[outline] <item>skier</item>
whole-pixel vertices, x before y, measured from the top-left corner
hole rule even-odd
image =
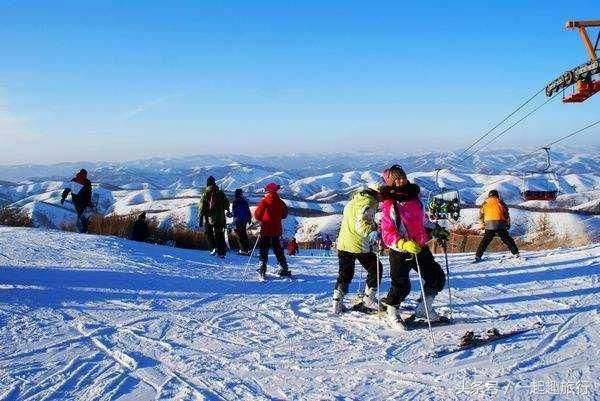
[[[67,197],[70,193],[77,216],[76,228],[79,233],[87,233],[91,216],[92,202],[92,186],[90,181],[87,177],[87,169],[81,169],[69,183],[68,187],[63,190],[61,198],[61,205],[63,205]]]
[[[508,231],[510,228],[510,219],[509,210],[505,203],[500,198],[497,190],[490,190],[488,197],[483,203],[480,210],[479,217],[482,226],[486,231],[477,249],[475,257],[475,262],[479,262],[483,254],[496,235],[498,235],[502,241],[508,248],[513,255],[518,258],[520,257],[518,248],[514,240],[510,235]]]
[[[425,298],[421,298],[414,312],[415,319],[427,319],[427,312],[432,322],[441,318],[432,307],[434,298],[443,288],[445,284],[445,275],[441,267],[435,260],[426,243],[430,239],[425,226],[425,215],[422,204],[419,198],[420,189],[418,185],[409,182],[403,169],[399,165],[395,165],[383,172],[383,177],[387,186],[380,189],[380,193],[382,201],[382,211],[381,230],[384,243],[389,249],[391,287],[386,297],[382,298],[381,302],[386,306],[386,319],[392,328],[404,329],[403,323],[398,314],[398,307],[410,292],[411,285],[409,275],[411,269],[417,271],[417,260],[421,271]]]
[[[288,214],[288,210],[286,205],[280,198],[277,192],[281,187],[275,183],[268,183],[265,188],[266,193],[264,197],[258,205],[254,213],[254,218],[261,223],[259,246],[259,257],[260,263],[257,271],[262,278],[266,275],[269,248],[272,248],[280,266],[278,273],[282,277],[291,275],[282,247],[280,238],[283,232],[282,224],[282,220],[286,218]]]
[[[329,235],[330,234],[326,234],[325,239],[322,241],[321,245],[321,247],[324,251],[324,255],[322,256],[329,256],[332,245],[332,241]]]
[[[211,254],[217,254],[220,258],[224,258],[227,250],[227,246],[225,242],[226,213],[229,209],[229,202],[223,191],[218,188],[214,177],[209,176],[207,180],[207,186],[201,197],[199,204],[199,228],[206,224],[205,233],[211,249]]]
[[[299,248],[299,246],[294,236],[292,238],[287,244],[287,251],[289,256],[293,256],[297,254],[298,254]]]
[[[234,225],[238,240],[239,246],[238,254],[249,256],[250,254],[250,246],[247,231],[247,227],[251,222],[252,217],[248,202],[243,195],[243,190],[239,188],[235,190],[234,199],[232,205],[232,212]]]
[[[132,225],[129,236],[130,240],[141,242],[145,242],[150,235],[149,228],[148,224],[146,220],[146,212],[141,212],[135,221]]]
[[[342,223],[337,241],[338,259],[339,266],[337,282],[333,292],[332,313],[337,314],[344,310],[343,297],[348,293],[349,285],[354,277],[355,265],[357,260],[367,272],[366,285],[362,302],[369,309],[378,309],[378,302],[376,298],[377,287],[382,275],[382,264],[377,265],[377,256],[374,252],[377,248],[381,237],[375,222],[374,217],[378,210],[378,186],[374,184],[355,193],[344,208]],[[379,270],[379,277],[376,276]]]

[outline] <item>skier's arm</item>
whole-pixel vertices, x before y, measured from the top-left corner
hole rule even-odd
[[[264,216],[265,204],[264,199],[260,201],[254,213],[254,217],[257,221],[262,222],[263,216]]]
[[[404,238],[398,230],[396,224],[396,219],[393,201],[392,200],[388,200],[383,202],[382,207],[381,230],[382,234],[382,238],[385,245],[391,248],[397,248],[397,243]]]
[[[288,216],[288,209],[286,204],[284,203],[286,202],[281,201],[283,211],[282,215],[282,219],[286,219]]]
[[[485,200],[481,206],[479,213],[479,220],[481,223],[485,223],[484,222],[485,213],[484,212],[486,203]]]
[[[206,195],[206,193],[203,193],[198,204],[198,219],[199,227],[202,227],[204,222],[203,220],[204,218],[203,213],[204,215],[204,212],[203,207]]]
[[[359,235],[363,237],[367,237],[370,233],[376,230],[376,225],[374,219],[375,211],[370,206],[366,206],[361,210],[360,210],[356,217],[355,224],[355,230]]]
[[[61,198],[61,204],[64,204],[64,202],[69,194],[71,190],[70,188],[65,188],[62,193]]]
[[[504,202],[504,201],[501,200],[500,202],[503,208],[504,216],[504,217],[506,220],[506,221],[510,222],[509,208],[507,206]]]

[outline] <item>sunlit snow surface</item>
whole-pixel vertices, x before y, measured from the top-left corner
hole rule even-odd
[[[464,331],[496,327],[501,331],[543,322],[541,329],[477,349],[439,358],[428,356],[432,348],[426,329],[402,333],[390,331],[378,317],[349,313],[338,316],[329,316],[330,297],[337,270],[337,258],[305,253],[289,260],[297,280],[256,281],[253,262],[244,277],[246,258],[230,255],[222,262],[204,252],[135,243],[116,238],[80,235],[56,231],[0,227],[0,400],[95,400],[374,399],[378,400],[407,399],[599,399],[598,366],[599,352],[600,246],[526,253],[527,260],[503,259],[504,254],[491,254],[481,264],[471,265],[472,255],[450,255],[454,316],[459,324],[433,329],[438,347],[451,346]],[[448,293],[445,289],[435,302],[439,310],[447,313]],[[414,273],[409,305],[414,303],[420,287]],[[389,266],[384,259],[384,289],[389,288]],[[356,292],[361,271],[359,267],[350,291]]]

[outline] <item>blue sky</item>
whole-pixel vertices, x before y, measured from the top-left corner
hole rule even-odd
[[[0,164],[89,160],[125,160],[149,157],[217,153],[271,154],[275,153],[368,150],[403,151],[454,148],[468,145],[523,100],[564,71],[586,61],[586,54],[578,33],[562,28],[566,19],[600,19],[595,1],[497,1],[446,1],[412,2],[305,1],[147,2],[3,1],[0,16],[0,136]],[[536,147],[600,118],[600,95],[580,105],[566,105],[554,101],[514,130],[498,145],[504,147]],[[590,133],[575,138],[574,145],[599,144],[600,134]]]

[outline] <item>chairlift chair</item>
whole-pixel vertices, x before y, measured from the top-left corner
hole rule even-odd
[[[427,215],[430,221],[436,222],[440,220],[448,220],[452,222],[457,222],[460,217],[460,195],[458,189],[442,188],[439,183],[439,174],[442,169],[435,169],[435,181],[436,189],[429,191],[428,200]]]
[[[539,170],[526,172],[523,175],[521,192],[521,196],[524,201],[555,201],[559,193],[559,185],[558,178],[555,172],[550,171],[551,164],[550,157],[550,148],[545,147],[541,149],[546,152],[546,163],[545,167]]]

